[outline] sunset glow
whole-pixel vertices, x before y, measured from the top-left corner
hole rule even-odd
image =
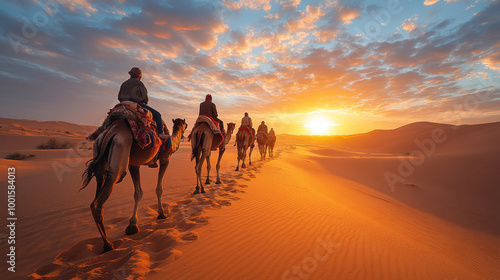
[[[2,279],[142,279],[146,280],[275,279],[500,279],[500,171],[500,0],[21,0],[9,0],[0,4],[0,80],[2,96],[0,107],[0,164],[3,168],[3,228],[0,239],[5,241]]]
[[[312,116],[307,122],[305,126],[306,127],[308,128],[310,134],[315,135],[325,135],[332,134],[332,128],[338,124],[333,123],[327,118],[323,116]]]
[[[198,105],[207,93],[212,95],[222,121],[238,123],[246,110],[255,121],[264,121],[279,134],[349,134],[365,132],[375,129],[387,129],[422,120],[455,124],[500,121],[500,32],[500,2],[496,1],[341,1],[233,1],[101,1],[83,0],[79,1],[11,1],[0,7],[3,31],[0,35],[0,75],[5,93],[13,93],[0,106],[3,117],[48,120],[62,120],[84,124],[99,125],[116,101],[119,85],[128,78],[127,71],[134,66],[141,67],[150,98],[150,106],[159,110],[166,119],[182,117],[191,125],[197,116]],[[340,123],[336,128],[330,125],[313,128],[317,124],[303,123],[304,116],[314,111],[339,112],[326,115],[324,123]]]

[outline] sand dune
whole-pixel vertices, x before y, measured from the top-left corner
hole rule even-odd
[[[194,164],[189,161],[190,146],[186,141],[173,157],[165,179],[164,206],[169,212],[167,220],[156,220],[155,169],[141,168],[144,196],[139,208],[139,234],[126,236],[124,232],[133,209],[133,186],[129,176],[116,187],[104,210],[106,230],[116,249],[102,255],[102,242],[93,221],[88,207],[93,197],[95,182],[78,194],[84,162],[90,158],[89,150],[33,150],[32,142],[59,135],[57,131],[69,131],[74,134],[65,137],[78,141],[81,127],[61,123],[53,127],[54,134],[33,136],[22,132],[34,126],[28,121],[9,120],[0,130],[8,128],[9,133],[0,133],[0,139],[25,153],[35,153],[36,157],[23,161],[0,160],[1,167],[16,166],[19,187],[18,200],[18,273],[6,275],[7,279],[22,279],[28,276],[33,279],[498,279],[500,275],[500,230],[499,217],[500,179],[500,123],[466,126],[453,126],[429,123],[416,123],[390,131],[376,131],[362,135],[327,137],[278,136],[276,157],[263,161],[258,160],[257,151],[253,154],[254,164],[240,172],[235,172],[236,160],[235,148],[229,144],[221,169],[223,185],[209,185],[205,195],[191,195],[195,185]],[[387,177],[388,172],[400,177],[392,182]],[[0,238],[3,242],[7,236],[2,232]]]

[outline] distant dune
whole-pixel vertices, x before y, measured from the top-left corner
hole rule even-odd
[[[94,132],[97,127],[93,126],[79,125],[60,121],[44,121],[17,119],[0,118],[0,136],[2,140],[2,144],[0,148],[0,155],[5,156],[6,153],[26,149],[35,149],[36,146],[45,142],[52,138],[64,141],[68,141],[74,144],[76,144],[81,141],[92,132]]]
[[[51,136],[61,134],[84,134],[93,132],[97,128],[96,126],[80,125],[67,122],[59,121],[42,121],[32,120],[16,119],[0,118],[0,134],[3,135],[10,135],[8,134],[17,135],[32,136],[45,135],[49,135]]]
[[[446,142],[439,146],[436,152],[440,153],[446,151],[463,153],[469,150],[475,151],[480,150],[484,141],[491,141],[499,138],[500,132],[500,122],[474,125],[461,125],[459,126],[427,122],[417,122],[394,129],[390,130],[375,130],[367,133],[343,136],[305,136],[306,138],[317,144],[334,145],[341,147],[370,152],[400,154],[410,153],[416,146],[416,141],[423,141],[427,139],[432,139],[432,132],[435,130],[442,130],[443,137],[447,138]],[[304,136],[290,136],[292,138],[298,139]],[[500,145],[496,146],[500,149]]]
[[[17,274],[7,274],[3,279],[127,279],[266,279],[500,279],[500,171],[500,123],[456,126],[424,122],[411,124],[392,130],[379,130],[351,136],[304,136],[278,135],[274,158],[260,161],[257,149],[253,154],[253,165],[236,173],[236,151],[231,142],[224,156],[221,169],[222,185],[206,185],[207,194],[192,196],[195,184],[194,163],[190,161],[190,143],[183,142],[178,152],[173,155],[164,184],[164,207],[170,211],[167,220],[156,220],[157,205],[155,191],[157,169],[141,167],[144,196],[139,206],[139,233],[129,237],[124,232],[133,209],[133,185],[129,175],[115,188],[104,209],[104,221],[108,235],[117,249],[102,255],[102,242],[89,210],[95,191],[95,182],[78,193],[85,162],[93,155],[89,149],[37,150],[33,146],[51,138],[83,143],[85,136],[96,128],[60,122],[42,122],[23,120],[0,119],[1,155],[17,152],[36,156],[22,161],[0,159],[1,169],[15,166],[18,186]],[[8,237],[2,230],[0,242]],[[1,193],[0,200],[6,201],[6,193]]]

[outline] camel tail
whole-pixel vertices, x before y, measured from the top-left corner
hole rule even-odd
[[[87,167],[82,176],[83,186],[78,190],[80,191],[88,186],[93,177],[95,177],[101,165],[102,161],[107,159],[107,155],[109,151],[113,137],[117,134],[119,125],[115,125],[115,122],[105,131],[103,133],[100,138],[98,138],[94,144],[94,157],[86,163]]]
[[[83,186],[78,190],[80,191],[88,186],[88,185],[97,172],[99,164],[99,162],[96,162],[95,159],[92,159],[87,162],[87,167],[85,171],[82,176],[83,184]]]
[[[203,141],[204,137],[202,137],[203,133],[204,132],[199,129],[195,132],[194,139],[192,140],[196,141],[195,144],[192,149],[191,160],[191,161],[194,159],[199,157],[202,149],[201,149],[203,145]]]

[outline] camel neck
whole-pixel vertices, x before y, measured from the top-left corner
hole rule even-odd
[[[234,131],[233,129],[232,131],[228,131],[228,137],[226,137],[225,142],[225,144],[228,144],[230,142],[232,135]]]
[[[172,136],[171,142],[172,148],[172,153],[176,152],[179,148],[180,146],[180,142],[182,135],[183,134],[178,132],[180,131],[178,129],[174,129]]]

